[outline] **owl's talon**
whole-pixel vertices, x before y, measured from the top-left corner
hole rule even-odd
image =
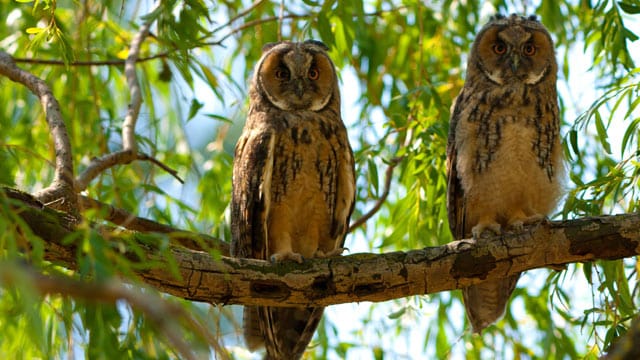
[[[349,250],[346,248],[336,248],[325,253],[325,252],[319,249],[314,253],[314,257],[319,258],[325,258],[337,256],[341,255],[345,250]]]
[[[490,223],[480,223],[472,228],[472,235],[474,239],[478,239],[484,237],[488,237],[492,235],[499,235],[501,232],[501,225],[495,222]]]
[[[288,260],[292,260],[298,263],[303,263],[304,259],[304,258],[301,254],[293,252],[281,252],[279,253],[275,253],[271,255],[270,259],[272,263],[276,263]]]
[[[545,219],[548,220],[544,215],[539,214],[535,214],[527,217],[523,215],[523,216],[512,218],[509,222],[509,228],[517,232],[521,232],[524,230],[524,226],[544,221]]]
[[[522,220],[518,220],[511,223],[510,223],[509,227],[516,232],[522,232],[524,229],[524,221]]]

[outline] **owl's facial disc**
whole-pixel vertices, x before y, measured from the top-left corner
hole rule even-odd
[[[333,67],[327,56],[321,52],[313,49],[303,49],[297,46],[282,48],[275,48],[270,56],[266,56],[259,72],[258,81],[270,102],[282,110],[304,110],[319,111],[327,105],[332,97],[335,78]]]
[[[504,85],[508,83],[523,83],[529,85],[534,85],[541,81],[553,68],[553,64],[546,59],[553,58],[553,49],[550,40],[546,34],[539,30],[526,28],[519,26],[495,26],[487,29],[481,38],[477,47],[480,57],[477,67],[493,82],[500,85]]]

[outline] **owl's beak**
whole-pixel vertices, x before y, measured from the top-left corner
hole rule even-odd
[[[298,81],[295,86],[294,93],[300,98],[303,96],[304,92],[304,85],[302,81]]]
[[[511,59],[511,68],[513,73],[516,73],[517,70],[519,65],[520,58],[518,54],[512,54]]]

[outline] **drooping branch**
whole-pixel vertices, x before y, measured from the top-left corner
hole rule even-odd
[[[508,234],[479,241],[461,240],[441,246],[409,251],[380,254],[357,254],[326,259],[310,259],[301,264],[293,262],[274,264],[264,261],[213,256],[205,252],[173,247],[171,251],[181,276],[176,278],[163,267],[139,271],[139,276],[147,283],[164,292],[189,300],[225,304],[296,306],[309,305],[327,306],[333,304],[364,301],[385,301],[406,296],[427,294],[458,289],[486,280],[497,279],[531,269],[601,259],[617,259],[640,254],[640,214],[625,214],[537,224],[520,234]],[[41,209],[19,197],[8,195],[26,204],[18,212],[35,234],[46,241],[46,259],[74,268],[76,260],[76,252],[61,240],[71,232],[72,224],[65,224],[65,215],[46,208]],[[141,245],[147,247],[145,262],[166,262],[150,245]],[[118,234],[110,234],[110,238],[117,238]],[[149,244],[149,234],[144,243]]]
[[[38,97],[44,110],[46,120],[54,143],[55,155],[55,172],[52,184],[35,195],[44,203],[59,202],[61,208],[71,212],[78,207],[74,189],[74,170],[72,156],[72,150],[67,130],[60,111],[60,107],[50,88],[43,80],[28,72],[17,67],[11,56],[4,52],[0,51],[0,73],[15,82],[22,84]]]
[[[90,182],[106,170],[114,166],[122,164],[128,164],[135,160],[142,160],[149,161],[165,170],[171,174],[183,184],[183,180],[178,176],[176,171],[165,165],[150,155],[139,153],[137,143],[135,137],[135,129],[142,103],[141,89],[136,70],[136,65],[140,57],[140,52],[142,44],[148,35],[151,26],[152,20],[143,24],[137,34],[134,36],[130,45],[128,56],[124,63],[124,68],[125,76],[130,93],[130,101],[126,115],[122,127],[122,140],[123,150],[105,155],[99,158],[94,158],[84,171],[80,174],[76,180],[76,186],[78,191],[82,191],[86,189]]]

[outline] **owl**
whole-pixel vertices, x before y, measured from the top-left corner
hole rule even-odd
[[[303,42],[282,42],[264,45],[262,56],[255,68],[249,91],[250,105],[247,119],[242,133],[236,145],[233,169],[233,188],[231,208],[232,256],[276,261],[302,261],[307,258],[335,256],[341,254],[355,199],[355,182],[354,159],[340,111],[340,95],[335,67],[327,53],[328,47],[319,41],[310,40]],[[251,351],[265,347],[267,359],[296,359],[301,357],[313,335],[323,313],[323,307],[258,307],[245,307],[243,321],[245,343]]]
[[[559,132],[560,122],[556,88],[557,70],[553,42],[547,30],[534,16],[525,18],[515,15],[494,17],[479,32],[474,42],[469,56],[465,83],[452,108],[447,151],[448,185],[447,198],[449,225],[455,239],[471,237],[479,241],[486,234],[500,234],[503,229],[521,231],[524,225],[544,219],[556,206],[560,196],[563,163]],[[475,333],[479,333],[503,314],[508,300],[515,287],[519,274],[501,280],[484,282],[462,289],[467,316]]]

